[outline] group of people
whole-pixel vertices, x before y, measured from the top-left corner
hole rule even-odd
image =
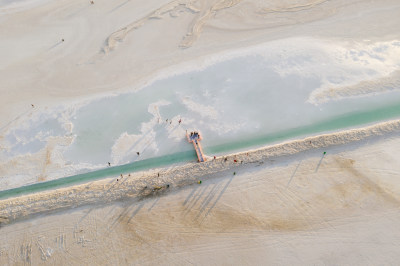
[[[191,132],[191,135],[189,136],[196,138],[200,138],[200,136],[198,132]]]
[[[166,123],[170,122],[168,123],[172,124],[172,118],[171,120],[167,119],[166,118]],[[178,122],[180,125],[182,121],[181,117],[178,121]],[[158,120],[160,124],[160,117]]]

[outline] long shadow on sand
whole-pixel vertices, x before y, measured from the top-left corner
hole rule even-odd
[[[233,176],[227,180],[225,184],[222,183],[226,180],[225,179],[213,184],[209,184],[200,189],[196,187],[190,192],[183,204],[185,207],[186,205],[184,216],[191,212],[194,207],[198,205],[198,212],[193,220],[197,220],[201,219],[201,223],[208,216],[224,194],[227,189],[235,176]]]
[[[287,184],[286,188],[288,188],[293,178],[296,174],[298,169],[302,162],[301,160],[292,174]]]
[[[228,181],[220,192],[218,196],[214,202],[208,210],[204,217],[202,221],[206,218],[213,209],[218,202],[221,198],[222,196],[225,192],[227,188],[228,188],[234,177],[233,175]]]
[[[315,170],[316,173],[319,169],[322,162],[325,157],[325,154],[323,154]]]

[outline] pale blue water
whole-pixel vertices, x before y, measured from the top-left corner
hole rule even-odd
[[[237,142],[256,143],[252,146],[265,144],[255,140],[262,139],[266,136],[297,129],[356,112],[364,112],[400,102],[400,93],[383,94],[378,96],[344,100],[322,104],[318,106],[306,102],[309,94],[321,85],[319,78],[311,76],[305,78],[297,75],[288,75],[283,78],[273,70],[274,63],[257,56],[233,59],[210,67],[203,71],[184,74],[159,81],[137,92],[103,99],[92,103],[79,110],[72,121],[75,126],[76,141],[66,154],[66,158],[75,163],[83,161],[98,164],[110,161],[111,147],[123,131],[129,134],[141,134],[139,126],[152,118],[147,109],[150,104],[162,100],[169,101],[170,105],[159,107],[162,120],[178,116],[183,117],[184,122],[191,119],[191,123],[184,123],[180,128],[201,130],[204,139],[203,144],[205,151],[217,151],[213,147]],[[153,126],[156,136],[154,140],[159,148],[158,152],[148,151],[142,153],[142,159],[156,157],[190,150],[191,146],[187,144],[183,133],[180,141],[171,140],[164,124]],[[187,107],[184,102],[185,97],[201,105],[210,107],[218,114],[214,117],[203,116]],[[303,62],[304,58],[292,58],[292,64]],[[132,155],[129,161],[137,160],[136,156]],[[329,127],[325,130],[331,130],[335,128]],[[322,127],[318,132],[325,131]]]

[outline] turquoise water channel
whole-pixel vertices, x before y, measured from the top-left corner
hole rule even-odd
[[[336,118],[309,126],[301,127],[286,131],[257,138],[251,140],[228,143],[221,145],[206,148],[204,153],[209,154],[220,153],[247,148],[254,146],[259,146],[284,140],[291,138],[328,131],[336,130],[342,128],[352,127],[384,120],[400,117],[400,103],[364,112],[358,112]],[[24,194],[28,194],[86,182],[107,177],[116,176],[122,174],[145,170],[169,165],[179,163],[195,161],[196,159],[195,151],[193,150],[143,160],[132,163],[103,169],[95,171],[62,178],[54,180],[11,189],[0,192],[0,199],[18,196]]]

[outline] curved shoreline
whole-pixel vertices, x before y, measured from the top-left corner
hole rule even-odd
[[[213,178],[231,169],[239,167],[243,164],[256,163],[262,163],[269,159],[298,154],[306,151],[354,143],[375,137],[387,135],[391,133],[400,133],[400,120],[393,120],[362,128],[342,131],[336,133],[326,134],[290,141],[253,150],[218,157],[203,163],[191,163],[170,168],[162,168],[126,175],[118,181],[113,177],[64,188],[0,200],[0,224],[5,224],[32,215],[97,203],[106,203],[129,198],[139,200],[147,197],[159,195],[167,191],[194,184],[199,180]]]

